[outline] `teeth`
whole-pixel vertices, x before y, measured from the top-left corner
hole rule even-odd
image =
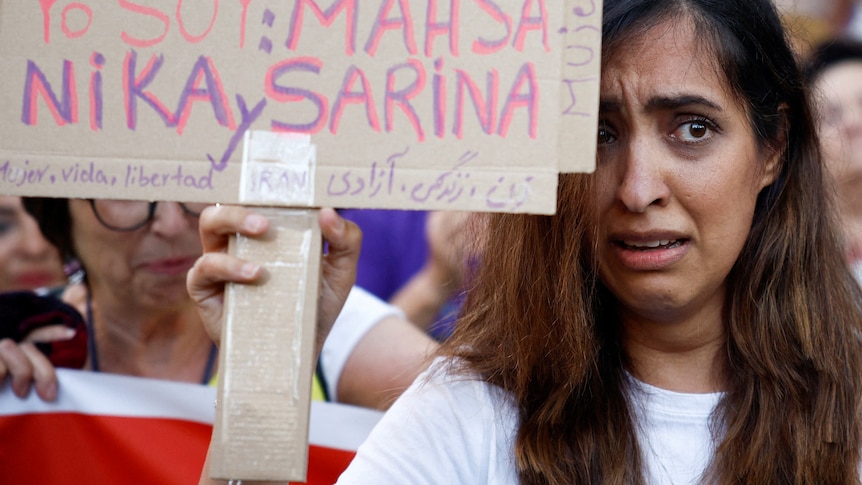
[[[669,240],[658,240],[656,241],[642,242],[628,241],[624,241],[624,244],[627,246],[639,248],[656,248],[662,246],[667,246],[673,241]]]

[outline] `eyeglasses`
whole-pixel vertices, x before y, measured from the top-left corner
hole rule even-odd
[[[99,222],[108,229],[125,232],[137,230],[151,222],[154,217],[158,202],[151,202],[136,200],[88,199],[94,213]],[[200,216],[203,210],[211,204],[205,203],[179,203],[184,213],[196,218]]]

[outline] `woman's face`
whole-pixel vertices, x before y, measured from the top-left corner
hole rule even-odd
[[[25,290],[61,285],[66,281],[59,253],[42,235],[35,220],[24,210],[20,197],[8,196],[0,196],[0,291]]]
[[[185,286],[186,274],[202,251],[198,233],[198,219],[188,214],[176,203],[161,202],[156,207],[154,218],[142,228],[128,232],[121,232],[108,229],[97,219],[89,202],[85,200],[70,199],[69,206],[72,223],[72,240],[94,294],[100,300],[110,299],[134,311],[143,308],[171,310],[190,303]]]
[[[774,159],[759,148],[744,109],[727,87],[703,39],[696,37],[689,22],[662,23],[622,46],[616,55],[608,59],[602,74],[600,101],[599,154],[596,175],[599,230],[596,244],[600,278],[620,302],[623,320],[634,319],[656,322],[671,322],[697,319],[707,311],[714,317],[721,315],[727,276],[748,236],[758,193],[773,179],[766,167]]]
[[[862,259],[862,61],[846,61],[830,67],[823,71],[813,84],[819,104],[819,132],[827,166],[836,183],[843,222],[848,244],[848,258],[851,263]]]

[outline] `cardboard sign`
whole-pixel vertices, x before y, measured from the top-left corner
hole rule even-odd
[[[143,0],[0,0],[0,194],[218,202],[281,206],[429,209],[554,213],[557,173],[594,169],[600,45],[601,1],[597,0]],[[278,133],[310,137],[311,151],[299,157],[280,148]]]

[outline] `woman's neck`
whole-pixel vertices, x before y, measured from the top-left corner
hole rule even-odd
[[[192,304],[156,311],[145,311],[111,303],[110,298],[99,298],[99,291],[90,295],[89,314],[93,339],[90,358],[88,364],[91,369],[113,373],[178,381],[200,383],[207,370],[213,343],[206,334],[195,308]]]
[[[719,315],[700,315],[696,318],[661,322],[630,318],[624,319],[622,334],[622,342],[631,367],[630,371],[638,379],[656,387],[679,392],[700,393],[720,391],[725,389],[722,357],[726,339],[725,328]]]

